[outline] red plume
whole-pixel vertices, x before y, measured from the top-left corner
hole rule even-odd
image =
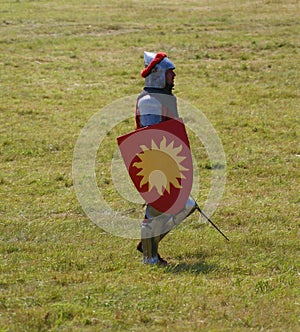
[[[153,59],[147,67],[141,71],[141,76],[144,78],[148,76],[151,72],[153,68],[163,60],[163,59],[168,56],[164,53],[162,52],[158,52]]]

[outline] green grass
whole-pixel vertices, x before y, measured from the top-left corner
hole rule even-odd
[[[140,1],[25,1],[1,1],[0,36],[0,260],[0,331],[218,331],[299,331],[300,306],[299,293],[299,71],[299,1],[244,1],[230,0],[157,2],[153,4]],[[112,236],[93,224],[84,213],[76,197],[72,177],[72,159],[76,141],[87,120],[102,108],[120,98],[139,93],[144,84],[138,73],[143,68],[143,50],[165,51],[176,65],[176,95],[194,105],[204,113],[216,129],[223,144],[227,161],[227,179],[226,190],[218,208],[212,218],[230,238],[229,244],[208,224],[199,224],[195,214],[165,238],[161,245],[161,254],[172,264],[167,269],[141,265],[141,257],[135,250],[136,241]],[[191,144],[195,151],[202,181],[198,202],[203,205],[209,186],[210,171],[206,156],[191,134]],[[109,177],[101,178],[101,169],[110,165],[115,132],[108,137],[107,151],[98,156],[99,183],[111,184]],[[108,198],[118,210],[126,209],[130,204],[108,190]],[[122,125],[119,132],[133,129],[133,121]]]

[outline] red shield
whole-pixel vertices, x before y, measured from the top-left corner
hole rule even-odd
[[[130,176],[136,188],[146,202],[162,213],[176,214],[184,207],[191,191],[193,178],[193,171],[192,160],[189,143],[185,127],[181,119],[171,119],[155,125],[142,128],[117,138],[120,151]]]

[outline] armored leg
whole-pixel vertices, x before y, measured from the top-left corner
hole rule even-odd
[[[165,226],[166,231],[164,233],[160,234],[160,237],[159,242],[169,233],[172,228],[178,225],[185,219],[195,211],[196,209],[197,204],[191,199],[189,199],[186,204],[183,210],[181,211],[173,217],[172,222],[169,221]]]
[[[197,204],[191,197],[189,197],[186,203],[184,208],[174,216],[174,222],[176,226],[178,225],[185,219],[190,215],[196,210]]]
[[[167,263],[158,253],[158,246],[161,239],[161,235],[163,230],[165,226],[165,222],[171,220],[173,225],[172,218],[161,215],[161,216],[152,219],[148,219],[147,216],[142,223],[141,230],[141,236],[142,238],[140,243],[138,244],[137,249],[143,253],[143,263],[148,264],[154,264],[158,263],[162,265],[167,265]]]
[[[158,253],[158,249],[159,243],[169,232],[171,230],[182,222],[186,218],[195,211],[197,205],[195,201],[191,198],[189,198],[186,203],[184,208],[180,212],[173,216],[167,214],[163,214],[153,208],[149,205],[147,205],[145,218],[141,226],[141,241],[136,248],[143,253],[143,263],[148,264],[155,264],[161,262],[166,262],[162,259]]]
[[[143,254],[143,263],[148,264],[155,264],[158,262],[158,258],[157,254],[158,244],[154,241],[152,229],[152,224],[151,226],[152,220],[150,219],[145,219],[142,223],[141,230],[141,239]]]
[[[148,219],[152,219],[152,222],[153,236],[160,236],[161,238],[161,235],[169,232],[175,225],[173,221],[173,216],[169,214],[165,214],[160,212],[155,209],[150,205],[147,205],[146,212],[146,216]]]

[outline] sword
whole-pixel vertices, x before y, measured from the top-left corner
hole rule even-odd
[[[228,242],[229,240],[229,239],[216,225],[212,222],[210,218],[208,218],[205,214],[199,207],[197,203],[196,204],[196,208],[205,219],[210,222],[210,224],[225,238]]]

